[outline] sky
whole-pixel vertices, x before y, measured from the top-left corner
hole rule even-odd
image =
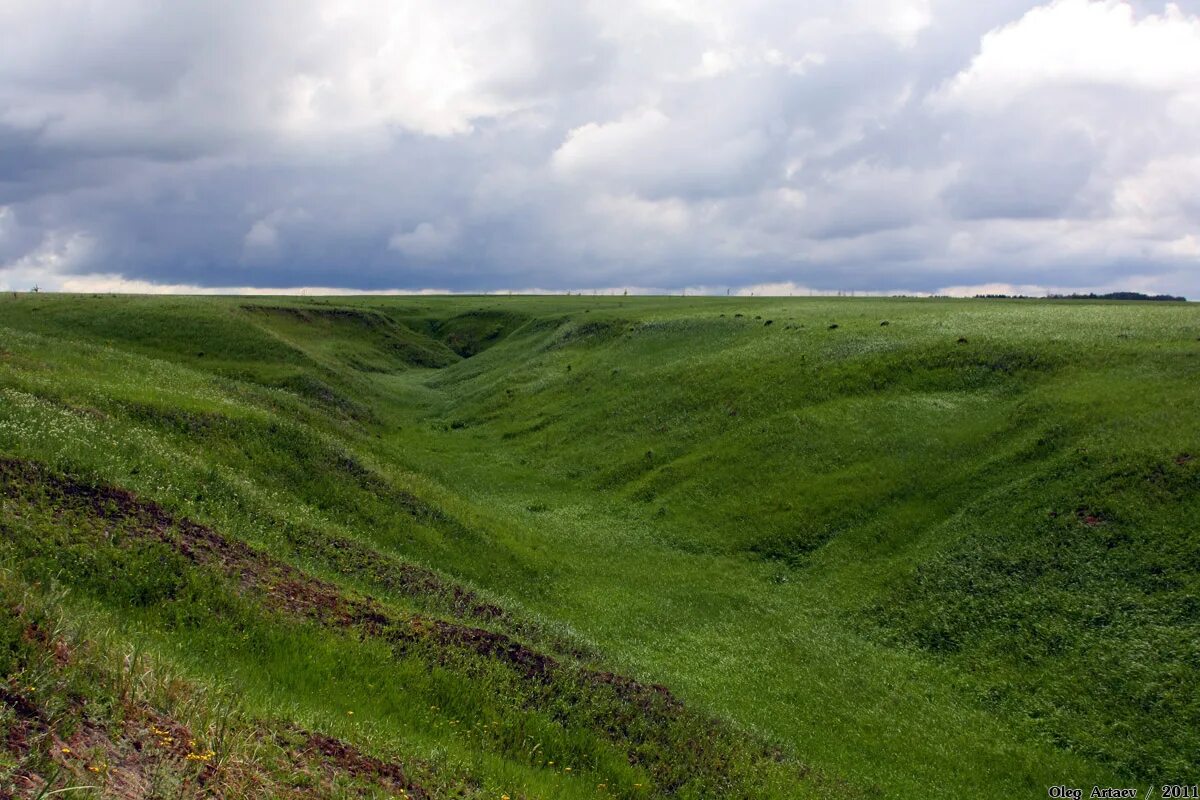
[[[608,291],[952,293],[1134,290],[1200,296],[1200,3],[994,0],[618,0],[562,2],[415,0],[0,0],[0,289],[84,291]]]

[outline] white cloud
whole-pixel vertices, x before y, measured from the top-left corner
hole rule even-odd
[[[1162,13],[1138,17],[1131,3],[1114,0],[1057,0],[1032,10],[1018,20],[987,34],[970,66],[953,78],[941,92],[940,102],[991,110],[1022,100],[1029,92],[1048,86],[1109,86],[1151,91],[1192,93],[1200,91],[1200,17],[1189,16],[1171,2]]]
[[[670,120],[663,112],[654,108],[643,108],[630,113],[618,120],[604,123],[589,122],[571,130],[563,144],[553,153],[552,162],[558,172],[569,175],[602,173],[612,168],[649,154],[647,150],[657,146],[657,142],[669,128]]]
[[[79,232],[55,231],[48,234],[37,246],[11,261],[0,264],[0,291],[25,291],[37,286],[44,288],[55,288],[43,284],[55,282],[57,276],[70,271],[86,261],[94,243],[87,235]],[[0,215],[0,222],[4,222],[7,214]]]
[[[933,18],[931,4],[928,0],[886,0],[881,3],[876,0],[859,0],[858,5],[860,12],[864,17],[878,20],[877,24],[893,37],[906,46],[914,46],[917,36],[931,24]]]
[[[943,195],[954,216],[962,220],[952,241],[961,257],[998,263],[1017,258],[1063,272],[1070,263],[1114,266],[1123,261],[1164,272],[1194,293],[1200,277],[1188,237],[1200,221],[1200,207],[1194,188],[1200,172],[1200,140],[1191,133],[1200,127],[1200,19],[1169,3],[1159,13],[1139,14],[1132,4],[1110,0],[1054,0],[985,35],[972,61],[929,96],[928,106],[947,131],[945,149],[958,174]],[[1062,284],[1074,288],[1107,284],[1109,275],[1096,275],[1089,282],[1078,265]],[[1124,268],[1129,282],[1141,280],[1131,267]]]
[[[300,226],[310,221],[312,216],[303,208],[284,208],[275,209],[253,222],[242,239],[242,261],[249,265],[266,263],[279,257],[286,247],[285,231],[290,230],[294,231]]]
[[[279,237],[276,227],[271,223],[265,220],[258,220],[251,227],[244,239],[245,247],[250,250],[274,250],[278,247]]]
[[[586,185],[623,189],[654,197],[676,194],[709,194],[727,191],[758,171],[771,146],[769,131],[755,127],[730,126],[716,121],[705,128],[698,128],[689,120],[675,121],[658,108],[642,108],[630,112],[618,119],[601,123],[591,122],[571,130],[551,158],[552,169],[558,176]]]
[[[439,137],[469,133],[475,122],[529,106],[539,95],[520,88],[552,67],[552,55],[540,49],[537,26],[528,23],[539,10],[533,2],[490,6],[454,0],[433,4],[409,0],[330,0],[301,4],[272,0],[246,7],[228,3],[179,2],[166,5],[128,0],[98,6],[66,0],[13,0],[0,9],[0,29],[19,32],[0,53],[0,120],[19,127],[43,129],[43,135],[65,143],[95,136],[105,141],[153,140],[178,143],[213,137],[311,139],[384,134],[391,127]]]
[[[389,249],[396,251],[413,258],[435,258],[444,256],[451,252],[460,235],[459,225],[454,221],[446,219],[435,224],[427,221],[421,222],[410,231],[394,234],[389,240]]]
[[[1140,170],[1121,179],[1113,190],[1113,212],[1117,217],[1138,220],[1145,225],[1144,232],[1149,233],[1159,230],[1165,232],[1186,228],[1190,222],[1200,219],[1200,147],[1197,153],[1152,159]]]

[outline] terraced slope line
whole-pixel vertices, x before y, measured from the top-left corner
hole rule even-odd
[[[399,615],[371,598],[354,596],[329,581],[316,578],[280,560],[186,518],[177,518],[154,502],[140,499],[127,490],[52,473],[37,463],[18,459],[0,459],[0,488],[8,497],[33,496],[62,512],[80,513],[118,525],[125,535],[166,544],[194,564],[223,574],[242,594],[283,615],[307,620],[327,628],[385,641],[399,653],[421,656],[442,667],[466,656],[502,663],[525,684],[525,703],[549,713],[565,727],[581,727],[596,732],[624,752],[630,763],[648,771],[659,794],[705,797],[757,797],[755,785],[767,775],[808,787],[807,793],[852,794],[847,786],[815,773],[777,749],[685,707],[665,686],[644,684],[629,677],[568,662],[535,649],[503,633],[421,614]]]
[[[4,609],[21,628],[20,674],[26,677],[26,686],[0,682],[0,704],[8,710],[0,738],[0,755],[15,760],[15,767],[0,770],[0,800],[44,797],[72,791],[113,800],[125,800],[170,795],[178,797],[269,797],[309,800],[347,796],[344,787],[355,797],[365,788],[391,797],[426,800],[434,795],[411,777],[403,765],[368,755],[342,739],[288,725],[261,724],[239,733],[242,740],[272,747],[266,756],[258,745],[253,758],[230,747],[228,726],[215,732],[222,743],[200,733],[128,689],[140,667],[126,662],[123,676],[109,675],[86,646],[80,648],[50,630],[56,623],[22,605]],[[77,695],[79,675],[84,675],[98,695],[103,683],[124,687],[112,698],[107,715],[99,711],[94,698]]]

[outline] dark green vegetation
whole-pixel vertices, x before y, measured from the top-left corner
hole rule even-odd
[[[1138,301],[1179,302],[1186,302],[1186,297],[1161,294],[1155,295],[1149,295],[1138,292],[1123,291],[1100,294],[1093,293],[1081,294],[1077,293],[1069,294],[1047,294],[1045,298],[1056,301],[1067,300],[1082,300],[1086,301],[1107,300]],[[976,295],[976,297],[1011,299],[1036,299],[1018,295],[1014,296],[999,294]]]
[[[22,296],[0,301],[0,795],[95,784],[116,797],[223,792],[231,796],[592,797],[1043,797],[1046,786],[1200,781],[1200,421],[1200,309],[1185,304],[1021,301],[554,298],[145,298]]]

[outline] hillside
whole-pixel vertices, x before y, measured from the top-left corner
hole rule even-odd
[[[800,798],[1041,797],[1048,785],[1136,785],[1200,782],[1200,307],[1182,303],[992,300],[536,297],[168,298],[12,294],[0,307],[0,797],[37,797],[72,786],[69,796],[126,797]]]

